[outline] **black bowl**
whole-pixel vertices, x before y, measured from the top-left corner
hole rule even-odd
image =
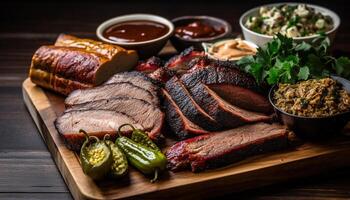
[[[187,39],[180,37],[175,34],[170,38],[171,44],[175,47],[178,52],[180,52],[189,47],[192,46],[197,50],[203,50],[203,48],[201,44],[203,42],[214,42],[221,39],[225,38],[232,37],[231,33],[232,29],[230,24],[227,22],[221,19],[213,17],[207,16],[182,16],[171,20],[175,27],[182,26],[186,25],[195,21],[200,21],[204,23],[209,24],[214,27],[219,28],[223,27],[225,30],[225,32],[219,35],[212,37],[203,38]]]
[[[297,136],[306,139],[318,139],[327,138],[339,134],[344,127],[350,120],[350,111],[330,116],[324,117],[307,117],[295,115],[286,112],[277,107],[274,103],[273,98],[274,91],[277,89],[277,85],[275,85],[270,89],[269,96],[269,100],[273,107],[278,118],[291,130],[295,132]],[[343,78],[336,76],[331,77],[338,82],[343,85],[344,89],[350,94],[350,82]]]

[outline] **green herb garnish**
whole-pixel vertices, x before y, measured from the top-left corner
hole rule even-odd
[[[322,33],[319,37],[310,43],[303,42],[299,43],[294,42],[292,38],[289,38],[278,33],[271,42],[267,43],[264,47],[260,48],[255,56],[247,56],[238,61],[237,63],[239,67],[253,76],[259,84],[263,84],[265,82],[271,85],[278,83],[295,83],[301,80],[306,80],[312,78],[321,78],[332,74],[336,74],[345,78],[350,79],[350,59],[347,57],[343,57],[335,58],[327,54],[330,44],[328,37]]]

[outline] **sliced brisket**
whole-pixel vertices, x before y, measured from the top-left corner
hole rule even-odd
[[[194,172],[222,166],[244,159],[245,157],[257,154],[281,149],[289,146],[290,136],[290,132],[283,126],[276,124],[257,123],[252,125],[247,125],[237,128],[220,132],[203,135],[188,139],[177,143],[168,150],[166,154],[168,161],[168,167],[172,170],[179,170],[189,168]]]
[[[211,85],[207,85],[220,96],[228,102],[241,108],[249,110],[263,113],[268,114],[272,113],[273,109],[267,98],[260,94],[253,91],[252,90],[230,84],[209,84]]]
[[[162,92],[164,96],[164,103],[167,121],[170,127],[173,132],[178,138],[183,139],[196,135],[209,133],[209,132],[203,129],[189,120],[181,111],[181,110],[174,101],[166,90],[162,90]]]
[[[245,109],[258,112],[269,113],[272,111],[271,107],[268,101],[265,97],[260,94],[259,88],[254,78],[246,73],[241,71],[233,66],[226,66],[222,63],[209,63],[209,65],[205,67],[201,67],[191,71],[185,74],[181,77],[182,82],[189,87],[194,87],[197,83],[201,82],[207,85],[216,92],[229,103],[236,105]]]
[[[66,112],[61,116],[56,119],[55,124],[57,130],[63,137],[68,147],[73,150],[80,150],[80,148],[85,139],[84,134],[78,132],[81,128],[86,131],[90,135],[94,135],[102,139],[105,134],[110,134],[112,138],[116,138],[117,131],[120,125],[127,123],[133,124],[137,128],[144,129],[136,120],[124,113],[114,111],[102,110],[71,110],[73,111]],[[131,131],[126,129],[122,131]]]
[[[218,122],[209,115],[194,101],[189,92],[179,79],[175,76],[167,82],[165,87],[167,91],[186,117],[191,121],[203,128],[210,131],[218,130],[222,127],[221,126]]]
[[[187,72],[188,69],[190,69],[191,65],[189,65],[190,62],[195,59],[201,57],[202,57],[206,54],[202,51],[197,51],[192,47],[190,47],[186,49],[178,55],[176,55],[170,59],[169,60],[165,65],[165,67],[174,71],[176,71],[176,74],[181,75]]]
[[[140,87],[152,93],[152,95],[157,96],[159,89],[159,88],[157,85],[153,84],[151,79],[144,74],[144,73],[136,71],[132,71],[130,72],[125,72],[116,74],[109,79],[103,84],[120,83],[125,82],[129,82],[136,86]]]
[[[92,109],[97,110],[95,109],[108,110],[115,111],[125,113],[129,116],[136,120],[136,122],[143,126],[144,130],[148,131],[148,134],[151,139],[155,140],[159,138],[164,120],[164,115],[161,110],[157,107],[143,100],[127,97],[115,97],[117,98],[106,99],[94,101],[82,104],[75,105],[64,112],[69,112],[73,110],[88,110]]]
[[[264,114],[245,110],[239,107],[232,105],[224,100],[220,97],[206,85],[199,82],[193,87],[188,88],[193,98],[197,103],[199,105],[211,116],[217,121],[224,125],[227,128],[234,128],[240,125],[244,124],[264,121],[266,122],[271,120],[271,117]]]
[[[65,99],[65,103],[67,107],[74,106],[72,105],[78,104],[104,99],[108,99],[116,97],[128,97],[142,99],[154,105],[158,105],[159,101],[158,97],[153,95],[147,90],[141,87],[134,85],[129,82],[120,82],[116,83],[104,85],[88,89],[80,90],[75,90]]]

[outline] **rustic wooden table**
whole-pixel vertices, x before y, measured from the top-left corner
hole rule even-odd
[[[212,1],[212,3],[179,1],[173,2],[151,1],[115,2],[111,1],[99,2],[77,2],[65,1],[45,3],[32,1],[20,2],[12,0],[1,3],[0,10],[0,142],[0,199],[68,199],[72,198],[65,184],[23,103],[21,88],[22,81],[27,77],[28,67],[33,53],[40,45],[51,44],[56,38],[58,34],[63,32],[83,37],[95,37],[95,30],[99,23],[114,16],[131,13],[151,13],[161,15],[170,19],[181,15],[211,15],[225,19],[233,25],[233,31],[239,33],[240,29],[238,23],[239,16],[246,10],[263,2],[247,1],[234,3],[229,1]],[[222,197],[219,193],[218,197],[225,199],[235,198],[242,199],[338,199],[350,199],[350,172],[346,169],[341,169],[337,171],[327,172],[316,177],[311,177],[282,184]],[[340,16],[342,21],[333,50],[334,54],[350,55],[350,24],[347,20],[350,16],[350,7],[346,1],[314,1],[313,3],[325,6],[337,12]]]

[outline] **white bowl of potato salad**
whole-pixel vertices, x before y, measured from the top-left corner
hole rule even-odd
[[[296,3],[278,3],[274,4],[270,4],[257,7],[247,11],[241,17],[239,21],[245,39],[254,43],[261,47],[268,42],[278,33],[291,37],[295,40],[309,42],[321,35],[326,35],[330,38],[330,42],[332,42],[335,36],[337,30],[340,24],[340,18],[335,12],[323,7],[310,4]]]

